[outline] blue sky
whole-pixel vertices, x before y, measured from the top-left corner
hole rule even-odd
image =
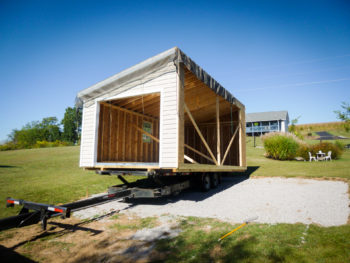
[[[4,140],[13,128],[20,128],[28,122],[50,116],[62,118],[66,107],[73,106],[77,92],[145,59],[175,46],[179,47],[241,101],[246,105],[247,112],[278,110],[288,110],[291,118],[301,116],[298,123],[337,121],[333,111],[339,109],[342,101],[350,102],[350,1],[327,1],[163,1],[34,1],[0,0],[0,89],[1,93],[0,120],[0,141]]]

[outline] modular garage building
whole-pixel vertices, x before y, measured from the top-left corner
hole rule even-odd
[[[175,47],[140,63],[98,83],[78,93],[76,102],[83,107],[82,137],[81,141],[80,166],[90,169],[121,169],[167,171],[179,173],[193,172],[246,171],[245,139],[245,109],[244,105],[185,54],[179,48]]]

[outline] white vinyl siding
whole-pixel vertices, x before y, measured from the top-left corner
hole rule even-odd
[[[93,167],[95,158],[94,153],[96,133],[96,128],[95,130],[96,124],[96,104],[94,104],[89,107],[83,107],[82,124],[81,146],[80,149],[80,167]]]
[[[177,75],[175,71],[172,77],[171,81],[168,86],[163,87],[161,95],[161,112],[160,121],[161,125],[160,138],[160,168],[177,168],[178,164],[178,123],[177,100]]]
[[[96,99],[94,104],[88,107],[83,108],[82,138],[81,141],[80,167],[93,167],[96,165],[97,153],[98,129],[98,113],[99,109],[98,105],[98,101],[123,98],[145,94],[160,92],[161,96],[160,107],[160,129],[159,162],[159,166],[165,168],[177,168],[178,164],[178,154],[177,150],[178,142],[178,124],[177,101],[177,74],[174,66],[172,71],[159,76],[142,84],[132,87],[117,95],[109,97],[100,97]]]

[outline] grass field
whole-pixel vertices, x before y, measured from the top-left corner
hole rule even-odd
[[[350,179],[350,151],[348,150],[344,151],[342,157],[338,160],[327,162],[318,162],[290,161],[280,161],[269,159],[264,157],[264,151],[260,137],[256,138],[256,143],[257,147],[253,147],[254,139],[251,137],[247,137],[247,161],[249,172],[254,171],[251,175],[254,176],[272,176],[295,177],[303,177],[326,178],[343,178]],[[317,141],[312,141],[312,143],[317,143]]]
[[[308,226],[301,224],[254,224],[246,226],[220,242],[217,241],[219,237],[238,226],[227,223],[220,222],[212,219],[205,219],[193,217],[185,218],[181,223],[181,227],[183,231],[178,237],[172,240],[160,240],[157,245],[157,250],[162,251],[169,251],[165,261],[161,260],[154,262],[167,262],[171,263],[182,262],[291,262],[349,262],[350,258],[349,250],[350,248],[350,229],[349,225],[337,227],[332,227],[326,228],[313,225]]]
[[[165,262],[350,262],[350,224],[337,227],[321,227],[314,225],[307,226],[302,224],[253,224],[247,226],[225,240],[219,245],[217,241],[218,237],[227,232],[236,226],[211,219],[201,219],[190,217],[184,219],[180,225],[183,231],[177,238],[169,240],[162,240],[157,243],[156,250],[166,254]],[[85,197],[88,191],[88,195],[105,191],[109,186],[120,182],[115,176],[102,176],[90,171],[85,171],[78,167],[79,147],[62,147],[56,148],[21,150],[0,152],[0,203],[0,217],[14,215],[18,210],[4,208],[6,196],[39,202],[56,204],[69,202]],[[340,178],[349,182],[350,176],[350,150],[345,151],[341,159],[329,162],[278,161],[265,158],[261,142],[257,139],[257,143],[260,147],[253,147],[253,138],[249,137],[247,141],[247,151],[248,175],[253,176],[270,176],[326,178]],[[129,226],[123,226],[116,222],[114,231],[122,231]],[[10,232],[5,232],[0,233],[0,240]],[[36,259],[28,250],[27,256]],[[342,132],[343,136],[350,137],[348,133]],[[37,245],[43,244],[39,238]],[[139,227],[132,226],[133,231]]]

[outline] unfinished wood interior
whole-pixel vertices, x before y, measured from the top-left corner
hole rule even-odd
[[[143,95],[108,101],[100,102],[99,124],[98,133],[97,162],[114,162],[112,163],[129,162],[155,163],[159,162],[159,127],[160,105],[160,93]]]
[[[184,73],[185,78],[184,83],[185,116],[184,120],[185,128],[184,133],[185,155],[189,158],[185,158],[185,163],[221,165],[240,166],[239,134],[240,122],[239,116],[240,110],[237,106],[231,104],[222,97],[217,95],[191,72],[185,68]]]

